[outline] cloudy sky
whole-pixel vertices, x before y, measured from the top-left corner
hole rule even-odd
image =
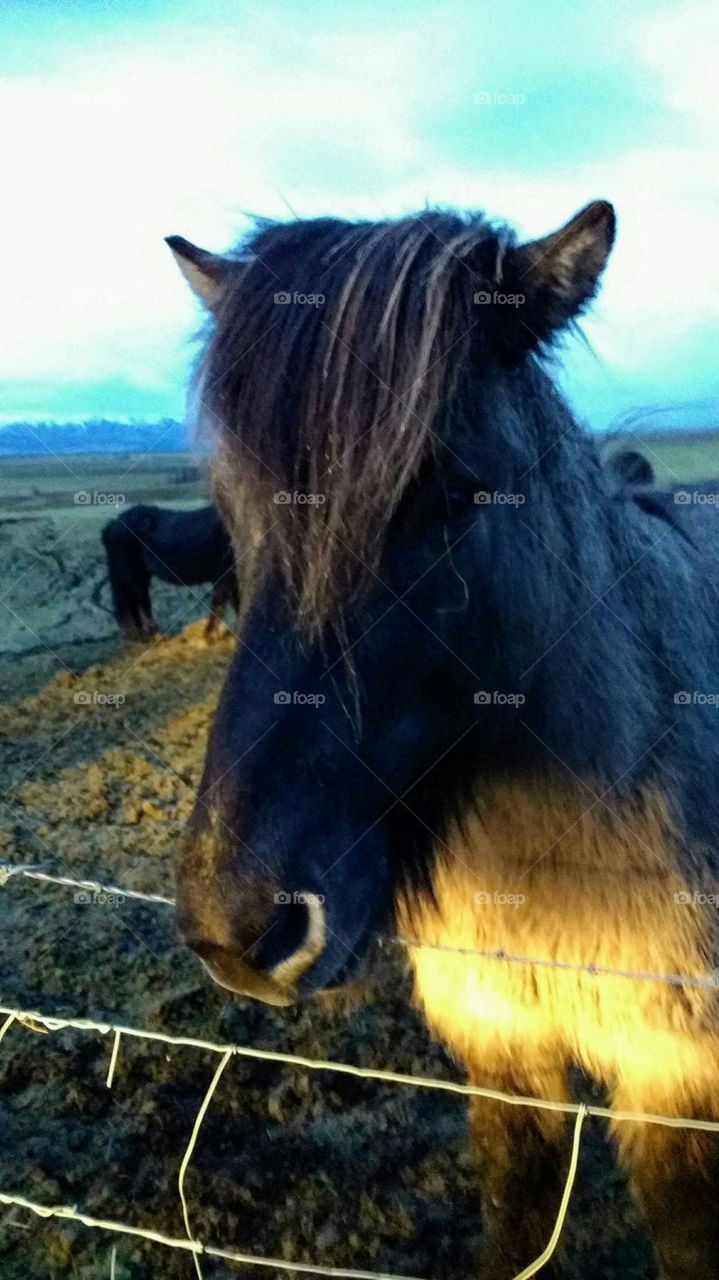
[[[0,148],[3,285],[0,312],[0,419],[180,416],[199,312],[174,267],[162,237],[176,232],[218,251],[231,244],[251,214],[385,216],[433,203],[484,209],[533,236],[552,230],[592,197],[610,198],[619,210],[619,238],[600,301],[584,327],[589,343],[571,342],[564,357],[566,387],[581,415],[600,428],[643,406],[704,425],[719,414],[717,188],[719,184],[719,99],[716,88],[719,6],[706,0],[664,4],[655,0],[445,0],[274,0],[250,5],[231,0],[4,0],[0,12]]]

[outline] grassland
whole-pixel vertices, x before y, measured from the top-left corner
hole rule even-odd
[[[0,697],[4,687],[17,693],[56,671],[61,662],[91,660],[119,643],[108,587],[100,533],[105,522],[116,515],[121,506],[143,501],[179,508],[191,508],[208,501],[206,479],[195,457],[174,453],[52,456],[3,458],[0,462],[0,595],[4,604],[0,618]],[[153,600],[160,625],[169,632],[203,613],[207,593],[156,584],[153,588]]]
[[[611,444],[612,449],[627,448],[640,450],[652,462],[658,484],[686,483],[719,477],[719,431],[706,429],[701,431],[623,433],[613,438]]]

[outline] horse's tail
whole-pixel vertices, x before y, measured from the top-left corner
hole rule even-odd
[[[127,526],[126,515],[105,524],[101,535],[106,555],[114,612],[119,625],[128,638],[141,638],[152,634],[155,629],[149,595],[150,572],[144,562],[141,543]]]

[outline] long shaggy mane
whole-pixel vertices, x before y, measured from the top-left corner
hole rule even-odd
[[[219,436],[215,475],[217,501],[245,549],[251,538],[258,548],[254,587],[270,568],[282,574],[300,630],[317,635],[376,574],[387,527],[409,485],[449,426],[453,399],[483,308],[475,306],[474,295],[497,280],[509,233],[493,229],[483,218],[431,211],[396,221],[356,223],[331,219],[261,224],[236,252],[233,267],[200,368],[198,384],[200,409]]]

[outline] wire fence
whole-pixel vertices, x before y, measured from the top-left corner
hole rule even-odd
[[[489,949],[479,949],[421,942],[404,936],[386,935],[379,940],[389,945],[472,956],[479,958],[570,972],[584,972],[591,976],[608,976],[634,980],[658,982],[670,985],[715,990],[719,989],[719,969],[707,974],[659,973],[560,961],[546,958],[513,954],[500,947]],[[13,876],[54,884],[77,890],[174,907],[175,899],[158,894],[138,891],[89,879],[79,879],[51,874],[46,869],[49,864],[11,864],[0,860],[0,888]]]
[[[313,1058],[233,1043],[223,1043],[86,1018],[61,1017],[50,1013],[0,1004],[0,1041],[17,1025],[41,1034],[70,1030],[113,1037],[106,1084],[111,1089],[123,1037],[166,1044],[177,1048],[201,1050],[218,1055],[220,1059],[198,1111],[178,1173],[178,1191],[186,1232],[186,1239],[112,1219],[101,1219],[82,1212],[76,1205],[44,1205],[19,1193],[0,1190],[0,1203],[28,1211],[40,1217],[71,1221],[102,1232],[139,1238],[192,1255],[198,1279],[203,1280],[202,1257],[287,1273],[361,1280],[421,1280],[414,1277],[392,1273],[324,1266],[239,1251],[200,1240],[193,1232],[190,1211],[185,1192],[185,1179],[202,1125],[220,1079],[231,1060],[236,1057],[266,1061],[314,1072],[332,1072],[373,1080],[386,1085],[442,1091],[517,1106],[566,1113],[575,1117],[572,1149],[564,1189],[554,1229],[543,1253],[514,1279],[528,1280],[542,1269],[555,1252],[562,1231],[575,1180],[584,1121],[590,1115],[620,1123],[642,1123],[719,1133],[719,1121],[644,1113],[514,1094],[477,1085],[360,1066],[334,1060]],[[0,886],[22,879],[56,885],[81,892],[113,895],[163,906],[174,906],[173,898],[123,888],[93,879],[77,879],[51,873],[45,864],[11,864],[0,861]],[[717,989],[716,975],[649,974],[511,955],[500,949],[485,951],[441,946],[436,948],[498,961],[584,971],[599,978],[607,976]],[[394,936],[384,940],[401,946],[424,946],[413,940]]]

